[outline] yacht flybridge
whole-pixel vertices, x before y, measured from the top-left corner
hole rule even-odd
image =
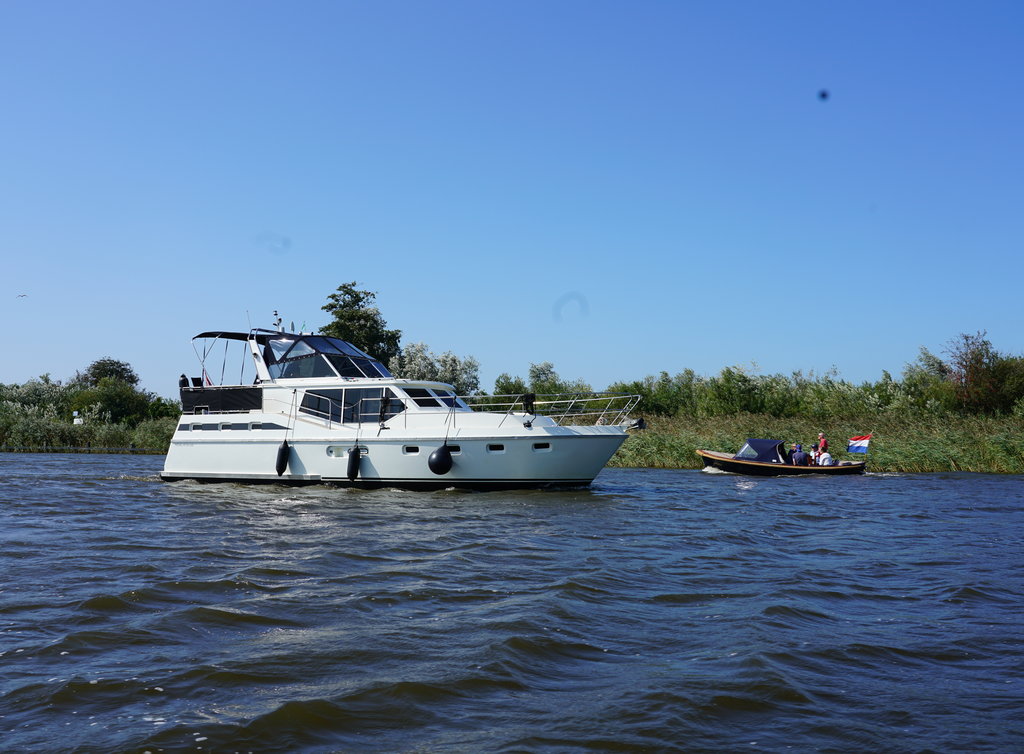
[[[624,441],[629,429],[643,424],[628,417],[640,396],[603,393],[551,396],[538,395],[457,397],[452,386],[438,382],[395,378],[381,362],[345,341],[321,335],[255,329],[248,332],[204,332],[194,338],[202,368],[200,377],[180,377],[182,416],[171,442],[161,477],[168,481],[185,480],[289,483],[333,483],[346,486],[425,488],[502,488],[588,485]],[[224,384],[230,344],[243,348],[239,384]],[[224,345],[224,362],[217,385],[206,363]]]

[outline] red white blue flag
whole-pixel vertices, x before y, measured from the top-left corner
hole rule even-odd
[[[847,451],[850,453],[867,453],[869,442],[872,436],[870,435],[852,437],[849,440]]]

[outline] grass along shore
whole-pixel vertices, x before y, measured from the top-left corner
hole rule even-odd
[[[942,472],[959,471],[1024,474],[1024,421],[1014,417],[935,417],[903,419],[888,417],[825,421],[805,418],[780,418],[756,413],[705,418],[679,417],[652,417],[645,431],[633,433],[607,465],[615,467],[699,469],[703,465],[696,448],[735,453],[747,438],[768,438],[801,443],[807,448],[816,441],[819,430],[825,432],[836,460],[864,460],[864,456],[845,453],[848,437],[873,433],[867,458],[869,472]]]
[[[781,418],[760,414],[738,414],[705,418],[679,417],[653,417],[648,420],[648,429],[633,433],[608,464],[615,467],[699,469],[703,465],[696,448],[735,453],[748,437],[771,438],[808,445],[816,441],[818,431],[827,433],[835,459],[864,460],[864,456],[845,453],[847,438],[873,432],[868,458],[868,471],[911,472],[938,472],[959,471],[1024,474],[1024,421],[1017,417],[951,416],[904,419],[898,420],[890,416],[843,420],[822,420],[803,418]],[[26,417],[7,426],[0,420],[0,452],[139,452],[144,449],[158,453],[165,452],[178,420],[166,418],[144,422],[134,429],[118,424],[78,425],[35,417]]]

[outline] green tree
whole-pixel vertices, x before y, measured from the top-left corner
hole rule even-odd
[[[514,377],[506,373],[502,373],[496,379],[494,389],[494,395],[521,395],[529,392],[528,387],[521,377]]]
[[[949,365],[949,377],[954,386],[957,398],[962,408],[969,412],[989,412],[997,409],[997,400],[998,390],[996,366],[1002,359],[985,336],[986,331],[980,331],[973,335],[962,333],[947,344],[946,351],[950,357]]]
[[[941,359],[922,346],[918,358],[915,362],[907,364],[903,372],[901,387],[905,405],[915,409],[935,413],[955,410],[956,400],[953,383],[950,378],[950,367]],[[876,388],[874,392],[881,392]]]
[[[531,363],[529,369],[529,385],[519,377],[513,377],[505,373],[501,374],[497,379],[495,385],[495,394],[518,394],[528,392],[532,392],[538,395],[592,392],[592,387],[581,379],[569,381],[564,381],[560,379],[551,362]]]
[[[90,387],[78,392],[72,402],[72,408],[81,411],[94,408],[111,423],[134,426],[144,419],[149,418],[150,396],[144,392],[138,390],[127,382],[111,377],[103,377],[95,387]]]
[[[128,362],[107,357],[96,360],[89,365],[84,372],[77,372],[73,381],[92,387],[97,387],[102,379],[111,378],[128,384],[134,387],[138,385],[140,378]]]
[[[432,353],[425,343],[414,343],[403,348],[400,354],[391,360],[388,366],[391,372],[397,377],[410,379],[439,381],[452,385],[459,395],[468,395],[476,393],[479,389],[479,363],[472,357],[461,358],[449,351],[438,356]]]
[[[399,355],[401,331],[387,329],[387,323],[374,303],[376,296],[375,292],[358,290],[356,280],[339,286],[336,292],[328,296],[328,303],[321,308],[333,317],[333,321],[321,328],[320,333],[347,341],[386,364]]]

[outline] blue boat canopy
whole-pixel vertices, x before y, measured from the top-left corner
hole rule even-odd
[[[220,331],[203,332],[192,339],[253,340],[261,346],[264,361],[273,379],[324,377],[363,378],[387,378],[392,376],[386,367],[378,360],[344,340],[322,335],[300,334],[255,329],[248,333]]]
[[[784,441],[765,439],[757,439],[749,438],[734,458],[740,460],[753,461],[765,463],[773,463],[786,464]]]

